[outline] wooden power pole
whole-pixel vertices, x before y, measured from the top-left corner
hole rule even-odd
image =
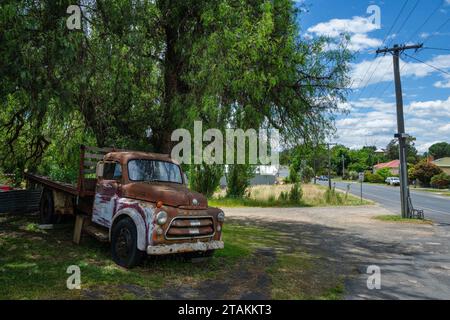
[[[408,136],[405,131],[403,108],[403,101],[401,81],[400,70],[400,55],[403,51],[410,50],[417,50],[423,47],[422,43],[417,45],[402,45],[404,46],[395,45],[391,48],[378,49],[375,53],[380,54],[392,53],[393,57],[393,61],[395,85],[397,110],[397,121],[398,133],[394,135],[399,141],[400,178],[401,187],[401,212],[403,218],[411,218],[411,208],[409,206],[410,202],[410,198],[408,182],[408,175],[406,154],[407,140]]]

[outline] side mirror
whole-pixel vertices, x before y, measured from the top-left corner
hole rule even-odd
[[[97,178],[101,178],[103,177],[104,169],[104,162],[100,161],[102,162],[98,162],[96,168],[96,174]]]

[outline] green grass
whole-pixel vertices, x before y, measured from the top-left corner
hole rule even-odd
[[[425,220],[419,219],[412,219],[402,218],[401,216],[397,215],[382,215],[374,217],[374,219],[386,222],[408,223],[421,224],[428,224],[430,225],[434,223],[430,220],[424,219]]]
[[[425,192],[434,193],[438,195],[446,196],[450,197],[450,191],[447,190],[449,189],[440,189],[422,188],[412,188],[409,190],[416,191],[421,191]]]
[[[83,237],[81,245],[75,245],[71,242],[72,232],[71,227],[48,230],[42,230],[37,227],[36,218],[31,216],[20,217],[0,216],[0,300],[9,299],[90,299],[92,294],[99,299],[152,299],[155,291],[188,284],[194,287],[209,281],[228,281],[239,290],[247,291],[252,280],[241,278],[238,273],[245,269],[251,274],[267,274],[272,281],[268,290],[270,297],[277,299],[301,299],[305,298],[332,299],[338,297],[330,294],[330,289],[341,284],[327,281],[324,286],[318,286],[316,282],[310,281],[307,275],[320,269],[316,264],[316,257],[303,252],[301,247],[292,248],[289,237],[282,233],[268,228],[255,226],[254,223],[236,221],[225,224],[223,237],[226,248],[217,251],[213,258],[203,263],[192,263],[177,256],[146,260],[141,266],[128,270],[115,265],[110,258],[109,247],[87,236]],[[70,265],[78,265],[81,270],[81,282],[82,290],[67,290],[66,281],[69,275],[65,272]],[[258,250],[270,248],[276,251],[275,260],[268,262],[257,254]],[[125,286],[135,286],[141,290],[142,294],[122,288]]]

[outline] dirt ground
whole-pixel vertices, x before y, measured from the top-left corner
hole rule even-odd
[[[82,246],[72,245],[70,228],[44,232],[35,229],[36,216],[0,216],[0,284],[0,298],[47,299],[264,299],[450,299],[450,226],[378,221],[374,217],[391,213],[378,206],[347,207],[299,208],[225,208],[227,229],[224,240],[226,248],[217,253],[211,261],[187,263],[170,257],[154,261],[146,260],[143,265],[132,270],[126,270],[114,265],[110,258],[108,246],[99,244],[88,237],[83,237]],[[82,266],[83,278],[83,289],[75,293],[65,289],[66,264],[76,264]],[[381,290],[368,290],[367,285],[367,268],[374,265],[381,269]]]
[[[292,243],[303,247],[310,252],[319,255],[328,261],[328,272],[344,277],[346,299],[450,299],[450,229],[448,225],[432,225],[407,223],[385,222],[374,219],[375,216],[393,214],[378,206],[366,206],[364,207],[302,208],[287,208],[281,209],[267,208],[242,208],[225,210],[227,217],[244,221],[254,221],[258,224],[288,233]],[[373,265],[380,267],[381,273],[381,289],[368,290],[367,285],[367,268]]]

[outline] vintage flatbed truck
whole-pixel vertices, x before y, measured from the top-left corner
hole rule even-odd
[[[188,253],[201,256],[211,256],[215,250],[223,248],[222,231],[225,216],[222,210],[208,206],[206,197],[187,188],[187,181],[180,166],[167,155],[114,149],[81,146],[79,173],[77,184],[73,185],[54,181],[49,178],[29,173],[25,173],[29,188],[41,188],[40,214],[41,224],[52,224],[65,215],[75,215],[74,242],[79,243],[82,230],[102,240],[110,242],[112,258],[119,265],[130,268],[138,264],[144,255],[160,255],[180,253]]]

